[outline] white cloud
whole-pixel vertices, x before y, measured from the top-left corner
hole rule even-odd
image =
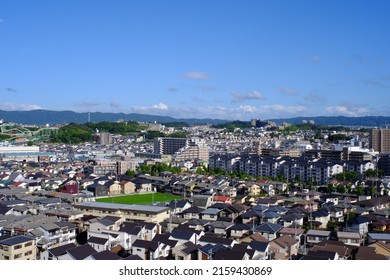
[[[4,102],[6,103],[0,103],[0,110],[9,111],[25,111],[34,110],[43,109],[41,106],[33,104],[20,104],[10,103]]]
[[[327,107],[326,110],[329,114],[336,115],[340,115],[354,117],[366,115],[369,111],[367,108],[363,107],[350,107],[341,105],[339,106]]]
[[[209,77],[206,73],[198,72],[188,72],[182,75],[183,78],[191,79],[204,80],[210,79],[209,78]]]
[[[165,111],[169,109],[167,105],[163,103],[159,102],[161,103],[156,104],[151,107],[154,109],[163,110]]]
[[[179,107],[170,107],[159,104],[146,107],[134,107],[130,108],[131,112],[150,114],[171,116],[177,118],[196,118],[200,119],[207,118],[212,118],[230,120],[239,119],[244,120],[248,120],[252,118],[274,118],[287,117],[300,116],[308,111],[307,107],[303,106],[270,105],[258,106],[246,105],[242,105],[235,107],[213,106],[207,106]],[[157,108],[159,111],[155,112]]]
[[[260,92],[256,91],[252,91],[251,93],[245,94],[234,92],[231,93],[231,94],[233,98],[232,102],[235,103],[242,102],[250,100],[264,100],[265,98],[265,96]]]
[[[300,105],[296,106],[276,105],[266,105],[260,107],[261,111],[264,113],[275,114],[273,115],[277,116],[281,114],[286,115],[294,115],[303,113],[307,111],[307,107]]]
[[[299,94],[297,90],[296,92],[296,90],[292,88],[288,88],[279,86],[276,86],[277,91],[280,93],[285,94],[283,95],[294,96],[298,96]]]
[[[253,113],[259,110],[256,107],[248,105],[242,105],[244,106],[240,106],[238,109],[243,111],[247,113]]]

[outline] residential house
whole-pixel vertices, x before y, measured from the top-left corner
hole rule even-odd
[[[173,240],[177,240],[180,244],[183,244],[189,241],[195,244],[197,244],[199,239],[199,237],[197,233],[192,231],[184,230],[180,230],[180,228],[176,228],[176,229],[172,231],[169,237],[169,239]]]
[[[122,194],[122,187],[119,182],[112,181],[108,181],[110,182],[105,184],[108,186],[108,195],[111,196],[116,196]]]
[[[301,228],[291,227],[283,227],[279,232],[280,236],[284,236],[286,235],[292,237],[297,240],[300,241],[302,238],[304,234],[305,230]]]
[[[248,243],[246,243],[249,247],[257,252],[257,256],[256,259],[259,260],[266,260],[270,259],[271,255],[270,248],[270,243],[268,242],[256,241],[252,241]],[[242,242],[241,244],[243,244]]]
[[[213,203],[222,203],[231,204],[232,202],[232,200],[230,196],[215,195],[217,196],[213,196]]]
[[[98,183],[94,183],[92,184],[87,186],[87,190],[91,192],[92,192],[95,197],[99,197],[108,196],[109,194],[109,189],[106,185],[102,185]]]
[[[330,216],[329,212],[325,209],[320,209],[316,211],[314,211],[309,213],[308,218],[308,223],[312,226],[310,227],[318,229],[322,228],[326,228],[327,225],[330,220]]]
[[[330,214],[330,220],[336,222],[344,222],[344,212],[342,208],[335,206],[330,206],[326,207]]]
[[[62,260],[67,259],[67,250],[72,249],[77,247],[77,245],[73,243],[67,243],[69,244],[62,245],[57,247],[51,248],[40,253],[40,260]]]
[[[198,260],[212,260],[218,250],[225,249],[227,248],[227,246],[220,244],[212,245],[214,244],[207,244],[198,249]]]
[[[336,232],[337,238],[337,240],[345,244],[346,245],[359,247],[361,245],[362,241],[362,236],[357,232],[344,232],[338,231]]]
[[[360,233],[361,236],[365,236],[369,231],[369,224],[371,224],[371,219],[368,218],[363,216],[357,216],[359,217],[355,217],[352,221],[348,221],[346,227],[346,231],[355,232],[356,232]]]
[[[338,260],[350,260],[353,258],[353,254],[356,247],[352,247],[344,244],[343,242],[330,240],[325,240],[323,241],[318,243],[313,246],[310,250],[312,252],[317,252],[315,251],[324,252],[332,252],[332,253],[336,252],[338,256]]]
[[[191,207],[191,203],[187,200],[183,200],[175,201],[177,200],[173,200],[169,202],[168,207],[172,209],[172,213],[175,214],[180,213],[187,209]]]
[[[381,241],[385,243],[386,244],[390,244],[390,233],[368,233],[368,242],[369,244],[374,243],[378,241]]]
[[[264,213],[259,211],[251,210],[248,211],[240,215],[237,219],[238,220],[245,224],[253,224],[261,222],[264,216]]]
[[[270,242],[270,249],[271,253],[276,260],[285,260],[290,259],[294,256],[298,255],[300,242],[296,239],[288,235],[284,235],[275,239]]]
[[[132,245],[132,254],[140,257],[144,260],[155,260],[159,258],[159,247],[160,247],[159,243],[154,241],[141,240],[137,239]]]
[[[390,258],[390,244],[381,241],[377,241],[367,246],[374,248],[376,252],[387,257],[389,260]]]
[[[110,216],[104,216],[104,217],[96,219],[95,221],[91,222],[89,228],[90,232],[94,232],[113,231],[117,231],[120,229],[120,225],[123,223],[124,219],[120,217]]]
[[[110,251],[106,250],[99,252],[95,254],[91,255],[90,256],[85,259],[87,260],[120,260],[121,258],[116,254]]]
[[[388,262],[389,258],[386,252],[383,254],[382,255],[382,251],[377,249],[375,246],[360,246],[357,253],[356,252],[355,259],[358,260],[387,260]]]
[[[136,222],[124,222],[122,226],[121,225],[121,230],[125,228],[141,228],[142,230],[142,239],[145,240],[152,240],[156,235],[161,233],[161,228],[159,225],[159,224],[147,222],[138,221]]]
[[[135,185],[129,181],[123,180],[119,182],[119,184],[121,188],[121,193],[124,194],[130,194],[135,193],[136,189]]]
[[[221,209],[213,208],[208,208],[199,213],[199,218],[204,220],[215,221],[220,217],[220,214],[218,214],[222,211]]]
[[[84,260],[91,256],[92,255],[98,253],[92,246],[88,244],[85,244],[80,246],[66,250],[66,254],[67,253],[64,257],[65,260]]]
[[[197,207],[205,209],[209,208],[213,203],[213,199],[212,196],[204,195],[195,195],[193,196],[192,197],[192,205],[195,207]]]
[[[248,193],[253,196],[257,196],[261,194],[262,190],[261,186],[260,186],[257,184],[251,184],[248,189]]]
[[[207,226],[208,232],[212,233],[215,235],[222,237],[228,237],[231,227],[234,226],[234,223],[227,222],[221,221],[216,221],[214,222],[210,222]]]
[[[184,197],[190,197],[192,194],[192,192],[196,186],[196,183],[192,181],[187,180],[183,180],[181,181],[177,181],[173,184],[172,189],[172,194]]]
[[[372,223],[372,227],[373,231],[378,232],[383,232],[387,231],[390,232],[390,219],[382,219],[384,220],[375,221]]]
[[[226,221],[235,221],[239,215],[243,214],[246,210],[247,212],[248,207],[240,204],[232,204],[234,205],[230,205],[226,208],[222,209],[222,210],[220,213],[220,219],[222,219]]]
[[[266,222],[256,227],[253,231],[254,233],[258,233],[260,234],[268,240],[271,241],[275,239],[279,236],[279,231],[284,227],[282,226],[283,225]]]
[[[203,246],[207,245],[208,244],[216,245],[218,244],[226,246],[230,248],[231,248],[235,245],[233,244],[239,243],[235,240],[227,238],[223,238],[211,236],[207,236],[205,235],[200,238],[198,243]]]
[[[332,231],[316,230],[308,230],[307,234],[306,235],[307,240],[307,244],[311,245],[319,243],[325,240],[329,240],[331,232]]]
[[[184,243],[180,244],[172,249],[172,253],[176,261],[177,260],[198,260],[199,250],[202,246],[194,244],[193,242],[189,241]]]
[[[248,224],[235,223],[234,225],[229,228],[230,230],[230,237],[236,239],[241,239],[247,236],[251,233],[252,227],[252,225]]]
[[[76,239],[76,225],[72,223],[66,222],[51,222],[47,223],[44,223],[37,228],[43,233],[43,238],[47,239],[47,246],[49,247],[67,244],[70,243],[74,243]]]
[[[0,260],[36,260],[36,247],[35,240],[30,237],[18,235],[12,236],[2,235],[4,236],[0,236]]]
[[[280,223],[285,227],[292,227],[296,225],[296,227],[300,227],[303,226],[304,217],[302,214],[296,213],[290,213],[292,214],[287,214],[281,217],[280,219]]]
[[[339,256],[337,252],[328,251],[318,250],[308,250],[310,251],[299,260],[339,260]]]
[[[182,212],[180,214],[183,218],[188,219],[200,219],[201,214],[199,214],[205,210],[196,206],[192,206],[192,207],[186,209]]]
[[[355,204],[359,207],[361,207],[370,211],[386,209],[389,209],[390,207],[390,196],[382,196],[378,197],[375,197],[370,199],[359,201]]]
[[[227,249],[222,249],[217,251],[213,257],[213,260],[250,260],[250,257],[248,253],[244,251],[235,251],[225,248]]]
[[[169,238],[169,235],[165,234],[158,234],[151,240],[157,242],[162,245],[161,248],[161,256],[167,259],[169,259],[173,258],[173,248],[180,245],[180,242],[176,240],[173,240]]]
[[[107,238],[98,237],[94,236],[92,236],[88,238],[87,243],[98,252],[101,252],[110,249],[110,240]]]

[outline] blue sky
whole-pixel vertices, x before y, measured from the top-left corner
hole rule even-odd
[[[390,1],[331,1],[288,1],[183,0],[179,1],[123,0],[39,0],[1,0],[0,8],[0,110],[28,110],[40,108],[54,110],[72,110],[80,112],[133,112],[180,117],[239,119],[332,115],[356,116],[377,115],[390,116]]]

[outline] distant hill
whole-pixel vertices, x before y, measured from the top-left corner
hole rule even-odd
[[[0,110],[0,119],[3,119],[8,122],[30,125],[61,124],[76,123],[80,124],[87,123],[89,119],[89,113],[79,113],[71,111],[32,110],[30,111],[4,111]],[[166,116],[160,116],[132,113],[128,114],[122,113],[112,113],[90,112],[90,118],[91,122],[104,122],[102,121],[114,122],[120,120],[124,120],[142,122],[150,122],[167,123],[184,122],[190,124],[218,124],[225,123],[227,120],[211,119],[198,119],[194,118],[186,119],[178,119]]]
[[[4,111],[0,110],[0,119],[10,122],[29,125],[62,124],[74,123],[83,124],[88,122],[89,118],[88,113],[79,113],[71,111],[32,110],[30,111]],[[187,123],[191,125],[196,124],[221,124],[229,122],[228,120],[214,119],[207,118],[203,119],[193,118],[185,119],[162,116],[132,113],[128,114],[122,113],[112,113],[90,112],[90,118],[91,122],[101,122],[106,121],[111,122],[115,122],[119,120],[124,120],[142,122],[174,123],[181,122]],[[301,124],[303,120],[307,121],[312,120],[318,125],[360,126],[367,127],[383,127],[390,124],[390,117],[380,116],[352,117],[337,116],[321,116],[317,117],[302,117],[279,119],[268,119],[281,125],[284,121],[291,124]]]
[[[296,125],[297,124],[301,124],[304,120],[308,121],[313,120],[317,125],[336,126],[349,126],[372,127],[381,127],[390,126],[390,117],[382,116],[374,116],[356,117],[334,116],[320,116],[318,117],[301,117],[281,119],[271,119],[270,121],[276,122],[279,125],[284,122]]]

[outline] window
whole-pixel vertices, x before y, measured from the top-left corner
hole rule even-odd
[[[14,259],[18,259],[22,257],[23,254],[16,254],[15,256],[14,254]]]
[[[25,256],[27,256],[32,255],[33,251],[32,250],[27,252],[26,251]]]
[[[19,244],[20,245],[15,245],[14,248],[16,250],[21,249],[23,246]]]
[[[33,242],[27,242],[29,243],[25,243],[24,247],[28,247],[33,245]]]

